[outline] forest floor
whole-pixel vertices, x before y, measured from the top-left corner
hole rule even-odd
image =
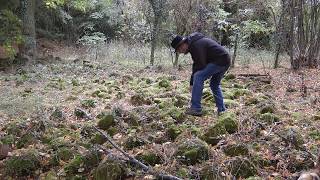
[[[189,105],[190,94],[188,90],[190,66],[182,66],[177,70],[160,66],[148,68],[125,67],[114,62],[106,63],[84,61],[76,58],[69,60],[51,57],[41,60],[35,64],[0,73],[0,179],[38,179],[92,179],[151,179],[155,178],[128,161],[124,156],[108,143],[106,139],[92,127],[96,126],[108,133],[116,143],[128,153],[153,168],[155,172],[174,175],[183,179],[246,179],[295,179],[301,171],[312,169],[319,153],[320,139],[320,81],[319,70],[303,70],[296,72],[286,68],[268,69],[254,65],[244,68],[234,68],[227,73],[222,83],[223,90],[228,112],[219,117],[216,114],[214,100],[206,82],[203,98],[205,116],[201,117],[185,116],[184,111]],[[105,151],[100,150],[103,146]]]

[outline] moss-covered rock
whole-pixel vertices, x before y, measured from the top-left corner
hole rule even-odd
[[[166,79],[163,79],[159,81],[159,84],[158,82],[159,87],[168,88],[172,85],[171,84],[170,81]]]
[[[262,106],[259,111],[261,113],[259,114],[271,113],[275,113],[276,111],[275,106],[271,104],[267,104],[263,106]]]
[[[61,121],[65,120],[65,116],[63,112],[60,108],[56,108],[51,114],[50,116],[50,120],[53,120],[56,121],[54,120]]]
[[[26,147],[31,144],[35,142],[36,140],[34,136],[30,133],[28,133],[17,140],[16,147],[19,149]]]
[[[151,104],[151,100],[147,99],[146,99],[144,95],[140,93],[136,94],[132,96],[131,97],[130,101],[132,105],[137,106],[147,105]]]
[[[107,138],[100,134],[101,133],[97,133],[92,137],[91,142],[91,143],[96,144],[100,144],[101,145],[105,143],[106,141],[107,143]]]
[[[176,151],[175,154],[180,161],[181,162],[184,164],[189,165],[193,165],[200,162],[204,160],[208,160],[209,158],[209,152],[207,143],[199,139],[195,138],[191,139],[182,139],[179,141],[177,146],[178,146]]]
[[[222,180],[227,178],[223,176],[222,173],[221,169],[219,169],[219,165],[217,164],[209,164],[211,165],[206,165],[201,169],[200,174],[200,179],[203,180]]]
[[[301,133],[298,129],[299,128],[293,127],[288,127],[285,129],[280,131],[279,133],[282,137],[286,139],[287,142],[285,143],[289,143],[291,144],[297,149],[298,149],[302,148],[304,143],[304,139]]]
[[[102,154],[99,150],[95,149],[90,149],[85,155],[83,158],[84,160],[84,165],[87,170],[89,170],[93,168],[94,167],[98,166],[100,162],[102,159]]]
[[[79,169],[84,167],[84,163],[85,161],[84,157],[80,155],[76,155],[64,168],[65,173],[68,175],[70,175],[78,173]]]
[[[57,158],[60,160],[64,161],[68,161],[73,158],[73,150],[69,149],[71,148],[65,147],[61,147],[63,148],[59,148],[57,152]]]
[[[244,89],[234,88],[231,92],[233,93],[233,97],[236,99],[242,96],[246,95],[250,95],[251,93],[248,89]]]
[[[96,101],[95,101],[91,99],[87,99],[82,101],[81,102],[82,107],[87,108],[92,108],[96,107]]]
[[[229,161],[228,165],[228,169],[232,175],[238,178],[247,178],[251,176],[255,176],[258,172],[257,173],[257,169],[254,164],[247,159],[248,158],[235,157],[235,158]]]
[[[260,114],[259,116],[259,120],[264,123],[269,124],[269,125],[275,123],[275,122],[279,122],[280,120],[280,118],[274,114],[270,113],[263,113],[265,114]]]
[[[109,113],[100,113],[98,116],[99,120],[97,124],[100,129],[104,130],[108,130],[111,126],[115,125],[115,120],[113,115]]]
[[[218,144],[221,139],[222,139],[223,135],[227,133],[227,132],[224,125],[222,123],[218,123],[213,126],[209,127],[201,137],[201,138],[209,144],[214,145]]]
[[[234,156],[238,156],[242,155],[245,156],[249,154],[249,152],[248,147],[244,144],[231,144],[233,145],[228,145],[223,148],[223,151],[226,155],[234,157]]]
[[[178,121],[181,121],[185,119],[186,117],[185,113],[180,109],[176,108],[171,108],[168,113],[172,118]]]
[[[239,106],[239,103],[233,100],[229,99],[224,99],[224,103],[227,109],[228,108],[233,108]]]
[[[188,105],[189,100],[185,97],[180,95],[176,95],[178,96],[175,96],[174,101],[174,106],[180,108],[184,107],[184,106]]]
[[[114,160],[107,160],[101,163],[100,163],[96,170],[94,171],[93,175],[93,179],[96,180],[116,180],[123,179],[127,174],[125,165],[121,162]]]
[[[13,135],[7,135],[0,138],[0,144],[10,145],[14,144],[15,139]]]
[[[133,149],[134,148],[142,146],[146,144],[145,141],[140,138],[139,138],[135,136],[130,136],[125,142],[124,147],[129,150]]]
[[[225,113],[219,117],[218,122],[218,123],[223,125],[224,126],[226,131],[231,134],[232,134],[238,131],[238,123],[236,119],[236,115],[233,113],[232,113],[228,112],[230,113]]]
[[[26,176],[34,174],[34,171],[40,168],[40,158],[37,152],[31,151],[20,156],[15,156],[11,157],[6,161],[5,162],[5,171],[7,175],[12,176]]]
[[[302,151],[293,151],[288,154],[288,159],[287,168],[291,173],[298,172],[305,170],[308,170],[314,168],[314,163],[311,156],[307,153]]]
[[[170,140],[174,141],[183,131],[183,128],[179,126],[173,125],[172,125],[167,129],[166,133]]]
[[[247,106],[254,105],[258,104],[260,100],[256,97],[250,97],[246,99],[245,104]]]
[[[88,115],[84,110],[79,108],[75,108],[74,113],[77,118],[87,118],[88,116]]]
[[[226,74],[224,77],[224,79],[228,81],[228,80],[232,80],[236,78],[237,77],[233,74],[229,73],[230,74]]]
[[[161,157],[157,154],[153,152],[149,151],[147,151],[137,155],[136,158],[137,159],[148,165],[153,166],[155,166],[157,164],[161,164],[162,162],[162,161]]]

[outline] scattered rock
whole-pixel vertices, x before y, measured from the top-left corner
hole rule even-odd
[[[102,113],[98,115],[98,118],[101,119],[97,122],[99,123],[97,124],[100,129],[104,130],[108,130],[111,126],[115,125],[115,120],[113,115],[111,114],[106,113]]]
[[[180,127],[175,125],[173,125],[169,127],[166,133],[170,140],[174,141],[183,131],[184,130]]]
[[[5,159],[8,155],[8,153],[12,151],[12,149],[10,145],[6,144],[0,144],[0,160],[1,160]]]
[[[235,156],[241,156],[239,155],[245,156],[249,154],[249,152],[248,147],[244,144],[234,144],[232,145],[227,145],[227,146],[223,148],[223,151],[226,155],[234,157]]]
[[[235,79],[237,77],[233,74],[229,73],[230,74],[226,74],[224,77],[224,79],[228,81],[229,80]]]
[[[19,156],[14,156],[5,161],[5,173],[11,176],[20,176],[18,177],[26,176],[34,174],[34,171],[40,168],[40,159],[37,152],[31,152],[31,151]]]
[[[152,102],[148,99],[145,99],[145,96],[142,94],[136,94],[132,96],[130,100],[131,104],[135,106],[150,105],[151,103]]]
[[[238,122],[236,120],[236,115],[233,113],[225,113],[219,117],[218,123],[222,124],[225,128],[225,129],[228,133],[232,134],[238,131]]]
[[[74,112],[74,113],[77,118],[82,118],[80,119],[85,118],[86,118],[90,119],[88,114],[83,110],[79,108],[76,108]]]
[[[260,114],[259,120],[262,122],[270,125],[276,122],[279,122],[280,121],[279,117],[274,114],[270,113],[263,113],[265,114]]]
[[[50,116],[50,120],[56,121],[55,120],[61,121],[65,120],[65,116],[63,112],[60,108],[56,108],[52,113]]]
[[[257,169],[254,164],[250,162],[247,158],[236,157],[231,160],[230,160],[228,164],[228,168],[231,174],[237,178],[247,178],[251,176],[255,176],[258,172],[257,173]]]
[[[129,150],[133,150],[131,149],[142,146],[146,144],[144,140],[140,138],[132,136],[130,136],[126,141],[124,145],[125,148]]]
[[[153,166],[155,166],[157,164],[161,164],[162,162],[161,157],[155,153],[154,153],[150,151],[147,151],[137,155],[136,158],[137,159],[148,165]]]
[[[191,138],[193,139],[181,139],[181,141],[179,141],[177,146],[178,146],[176,151],[175,154],[180,161],[184,164],[189,165],[193,165],[200,162],[204,160],[208,160],[209,158],[209,152],[207,143],[201,140],[196,138]]]
[[[202,136],[201,138],[209,144],[213,145],[217,145],[221,139],[222,139],[223,135],[227,133],[225,126],[221,123],[218,123],[213,126],[209,127],[206,131]]]
[[[127,174],[125,165],[121,162],[116,160],[107,160],[101,163],[100,163],[96,170],[94,171],[93,175],[93,179],[96,180],[107,180],[105,179],[112,180],[116,180],[123,179]]]

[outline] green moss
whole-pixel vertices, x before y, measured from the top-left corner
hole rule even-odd
[[[182,140],[179,142],[178,143],[178,147],[176,152],[175,153],[175,154],[179,160],[183,163],[187,165],[193,165],[200,162],[204,160],[208,160],[209,158],[209,154],[208,145],[204,142],[199,139],[195,138],[192,139]]]
[[[64,167],[64,172],[65,170],[66,174],[70,175],[78,173],[78,168],[79,170],[82,166],[83,167],[85,161],[83,160],[85,160],[82,156],[78,155],[76,156]]]
[[[70,149],[66,147],[61,147],[63,148],[59,148],[57,152],[57,155],[60,160],[67,161],[73,158],[73,151]]]
[[[275,113],[275,111],[276,111],[274,106],[269,104],[266,105],[262,107],[261,106],[260,113],[260,114],[271,113]]]
[[[87,113],[83,110],[79,108],[76,108],[74,111],[75,116],[78,118],[86,118],[87,117]]]
[[[137,147],[145,145],[145,142],[141,139],[137,137],[130,136],[126,141],[124,145],[125,148],[129,150],[130,150]]]
[[[169,138],[173,141],[183,132],[183,129],[181,127],[174,125],[173,125],[169,127],[166,133]]]
[[[8,136],[1,137],[0,140],[0,144],[5,144],[10,145],[14,144],[14,142],[15,140],[13,135],[6,135]]]
[[[108,130],[111,126],[115,125],[115,123],[114,116],[112,114],[104,113],[100,113],[102,114],[98,115],[99,120],[100,119],[98,122],[98,124],[97,124],[100,129],[104,130]]]
[[[11,157],[6,161],[5,162],[5,173],[11,176],[25,176],[32,175],[36,169],[40,168],[40,159],[37,152],[29,152],[26,154],[24,154],[20,156],[15,156]]]
[[[20,149],[24,147],[26,147],[34,142],[35,140],[34,136],[31,134],[27,134],[25,135],[19,139],[18,140],[16,144],[16,146],[19,150]]]
[[[244,158],[237,157],[230,161],[229,160],[228,168],[231,174],[236,177],[239,178],[247,178],[253,176],[254,176],[258,173],[256,168],[253,163],[251,163],[248,159]]]
[[[202,136],[201,139],[202,139],[208,143],[208,144],[215,145],[221,140],[223,135],[227,133],[227,132],[224,125],[220,123],[218,123],[213,126],[209,127],[206,131]]]
[[[96,101],[95,101],[91,99],[86,99],[88,100],[83,100],[81,103],[82,107],[87,108],[92,108],[96,107]]]
[[[238,104],[236,101],[229,99],[224,99],[224,103],[227,109],[228,108],[233,108],[239,106],[239,102]]]
[[[162,162],[161,157],[158,155],[152,152],[146,151],[148,152],[143,152],[143,153],[136,156],[136,158],[146,164],[151,166],[155,166],[157,164],[161,164]]]
[[[130,100],[131,104],[135,106],[139,106],[152,104],[151,103],[151,101],[150,100],[145,98],[145,95],[144,95],[140,93],[133,95]]]
[[[225,128],[227,132],[231,134],[237,132],[238,130],[238,122],[236,120],[236,115],[233,113],[227,113],[223,114],[223,115],[219,117],[218,123],[222,124]]]
[[[314,130],[310,132],[309,135],[312,139],[317,140],[317,141],[320,140],[320,131],[318,130]]]
[[[243,155],[244,156],[249,154],[249,151],[247,146],[243,144],[235,144],[233,145],[229,145],[223,148],[223,152],[227,155],[230,156],[234,157],[232,156],[236,156]]]
[[[224,79],[228,81],[229,80],[235,79],[237,77],[233,74],[229,73],[230,74],[226,74],[224,77]]]
[[[65,118],[64,114],[61,109],[57,108],[52,112],[51,116],[50,114],[50,119],[52,120],[56,120],[61,121],[65,120]]]
[[[185,113],[181,110],[177,108],[171,108],[169,111],[169,115],[174,119],[178,121],[184,120],[186,117]]]
[[[171,84],[170,81],[166,79],[161,79],[163,80],[159,81],[159,85],[158,83],[159,87],[168,88],[172,85]]]
[[[255,97],[250,97],[245,101],[245,105],[247,106],[251,105],[255,105],[259,103],[259,99]]]
[[[274,114],[270,113],[263,113],[265,114],[260,114],[259,120],[262,122],[266,123],[267,124],[274,124],[272,123],[278,122],[280,121],[279,117]]]
[[[112,180],[117,180],[121,179],[126,176],[126,168],[123,163],[116,161],[110,160],[108,160],[100,164],[94,172],[93,175],[93,179],[96,180],[107,180],[105,179]]]
[[[212,165],[206,165],[201,169],[200,174],[200,179],[203,180],[220,180],[225,179],[224,175],[223,177],[221,173],[222,171],[217,167],[220,165],[214,164]]]

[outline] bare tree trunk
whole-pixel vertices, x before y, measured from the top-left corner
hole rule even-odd
[[[23,49],[24,53],[25,54],[32,57],[36,57],[36,40],[35,21],[35,0],[23,0],[21,1],[22,7],[22,13],[23,29],[23,33],[25,40],[24,51]]]
[[[239,39],[239,35],[237,32],[234,46],[234,50],[232,60],[231,68],[234,68],[235,67],[235,63],[238,49],[238,45],[239,41],[240,37]]]
[[[151,66],[155,65],[154,64],[155,55],[155,51],[157,43],[158,35],[157,36],[158,32],[158,24],[159,22],[158,17],[155,17],[154,25],[152,33],[151,46],[150,62]]]

